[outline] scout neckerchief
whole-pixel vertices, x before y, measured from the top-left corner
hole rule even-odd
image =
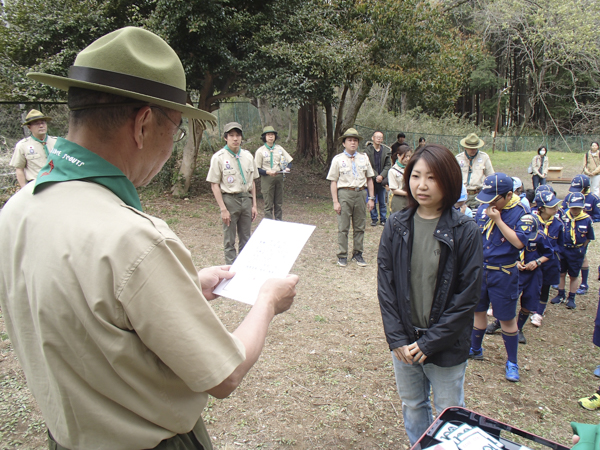
[[[246,180],[243,171],[241,163],[241,148],[239,149],[237,154],[230,150],[230,148],[226,144],[224,148],[237,160],[237,162],[240,173],[242,177],[243,184],[246,185]]]
[[[86,181],[96,183],[106,187],[121,199],[124,203],[141,211],[142,207],[136,189],[129,179],[118,168],[94,153],[74,143],[59,137],[50,155],[47,165],[42,168],[36,180],[33,194],[39,193],[46,184],[76,180]]]
[[[47,158],[49,156],[49,152],[47,147],[47,143],[48,135],[45,136],[44,140],[41,140],[32,135],[31,134],[31,138],[35,141],[41,144],[42,144],[44,150]]]
[[[509,201],[503,208],[503,210],[506,210],[514,208],[516,206],[521,203],[518,195],[514,195],[514,192],[513,195]],[[488,240],[490,236],[495,223],[492,219],[488,217],[488,220],[484,226],[484,233],[487,229],[486,237]]]
[[[344,149],[343,153],[348,157],[351,159],[352,165],[352,171],[355,178],[359,177],[358,176],[358,174],[356,168],[355,160],[356,152],[352,155],[350,154]]]
[[[270,152],[270,167],[272,170],[273,166],[273,152],[275,143],[271,148],[265,141],[265,146]]]
[[[405,169],[406,166],[400,163],[399,158],[396,162],[396,165],[402,169]]]
[[[470,185],[470,181],[473,170],[473,162],[474,158],[478,156],[479,151],[478,149],[475,155],[471,157],[465,149],[465,155],[469,161],[468,176],[467,181],[467,185],[468,187]]]
[[[570,236],[573,244],[576,244],[576,234],[575,229],[576,221],[584,219],[589,217],[589,215],[587,214],[582,210],[580,214],[576,217],[572,217],[570,208],[566,214],[570,222]]]
[[[540,222],[543,226],[543,233],[547,236],[549,236],[549,226],[552,224],[554,217],[555,216],[551,216],[546,222],[541,215],[539,212],[537,216]]]

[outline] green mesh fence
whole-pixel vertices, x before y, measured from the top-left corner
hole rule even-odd
[[[550,152],[570,152],[583,153],[589,150],[591,142],[600,141],[600,135],[583,135],[579,136],[571,135],[547,135],[545,136],[497,136],[495,142],[495,151],[513,152],[518,151],[536,151],[541,145],[545,145]],[[412,148],[416,148],[420,137],[424,137],[427,143],[434,143],[443,145],[455,153],[464,151],[459,142],[466,136],[460,136],[436,134],[405,132],[407,142]],[[377,130],[356,124],[355,127],[359,133],[366,140],[370,139],[374,131],[381,131],[384,135],[384,142],[389,145],[397,141],[397,134],[401,131]],[[493,140],[491,136],[480,136],[485,142],[484,150],[489,153],[492,149]]]

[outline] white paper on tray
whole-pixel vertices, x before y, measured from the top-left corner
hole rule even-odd
[[[285,278],[288,274],[304,246],[316,227],[312,225],[263,219],[233,264],[230,270],[237,274],[231,279],[222,281],[213,292],[218,295],[249,304],[254,304],[261,286],[270,278]]]

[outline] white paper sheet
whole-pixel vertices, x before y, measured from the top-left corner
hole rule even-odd
[[[235,261],[230,270],[237,274],[231,279],[222,281],[213,292],[218,295],[249,304],[254,304],[261,286],[270,278],[285,278],[291,269],[302,249],[316,227],[311,225],[263,219]]]

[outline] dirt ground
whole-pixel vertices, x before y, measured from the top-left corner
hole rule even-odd
[[[237,391],[225,400],[211,399],[203,415],[216,448],[227,449],[309,449],[406,449],[409,445],[403,426],[401,403],[396,391],[390,354],[384,337],[376,292],[376,255],[382,228],[367,226],[364,255],[369,265],[363,269],[351,263],[345,269],[336,266],[337,224],[330,200],[328,183],[317,174],[294,163],[294,172],[286,184],[284,219],[318,226],[292,270],[301,277],[297,297],[292,309],[274,320],[261,358]],[[505,352],[500,334],[484,339],[485,361],[469,361],[465,383],[466,407],[568,446],[571,442],[570,421],[599,423],[600,413],[585,411],[576,404],[578,398],[590,395],[598,388],[599,381],[592,373],[600,358],[591,340],[598,298],[597,268],[600,261],[597,243],[593,243],[590,252],[590,294],[578,298],[578,309],[570,311],[563,306],[549,305],[542,328],[536,329],[529,322],[524,329],[528,342],[520,347],[521,383],[509,383],[504,378]],[[192,252],[197,267],[222,264],[222,231],[218,209],[205,183],[196,183],[197,187],[188,200],[181,200],[144,191],[141,198],[146,211],[166,220]],[[4,327],[0,320],[0,448],[36,449],[45,447],[45,425],[27,387]],[[249,306],[227,299],[216,299],[211,305],[229,329],[233,331],[249,310]],[[561,198],[566,192],[566,185],[556,186]],[[258,223],[262,217],[262,200],[259,200]],[[517,173],[525,179],[527,173]]]

